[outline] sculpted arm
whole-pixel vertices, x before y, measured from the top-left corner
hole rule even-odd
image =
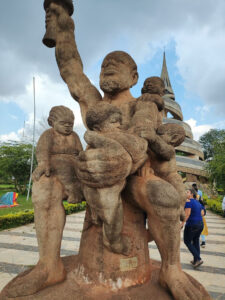
[[[94,85],[92,85],[90,81],[84,73],[83,70],[83,65],[76,45],[74,33],[74,23],[72,19],[69,15],[67,11],[63,6],[53,3],[52,2],[46,12],[46,22],[47,26],[51,19],[51,18],[55,18],[56,25],[57,29],[56,36],[56,41],[55,53],[57,62],[60,72],[61,76],[66,83],[72,96],[75,100],[79,102],[81,109],[83,120],[85,120],[85,115],[88,107],[94,105],[97,101],[101,99],[101,95]]]
[[[33,179],[35,180],[39,180],[42,175],[45,174],[46,176],[50,176],[50,155],[52,140],[51,129],[46,131],[41,135],[41,136],[38,142],[36,150],[36,156],[38,164],[37,168],[34,170],[33,175]]]

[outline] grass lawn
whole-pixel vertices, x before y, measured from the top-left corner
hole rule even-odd
[[[16,213],[22,211],[28,210],[33,208],[33,207],[31,199],[30,197],[28,201],[26,201],[26,195],[23,195],[19,194],[17,200],[19,206],[14,207],[10,208],[0,208],[0,216]],[[0,185],[0,197],[4,194],[8,192],[15,191],[15,190],[13,185],[1,184]]]

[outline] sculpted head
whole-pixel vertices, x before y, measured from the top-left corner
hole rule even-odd
[[[73,130],[74,120],[74,115],[72,111],[68,108],[64,106],[56,106],[51,108],[48,119],[48,125],[54,128],[54,130],[63,135],[69,135],[71,134]]]
[[[102,63],[100,77],[100,87],[104,92],[112,95],[122,91],[130,88],[137,83],[138,77],[137,66],[135,62],[130,55],[125,52],[121,51],[115,51],[108,54],[104,59]]]
[[[181,126],[177,124],[168,123],[166,124],[160,125],[157,130],[157,134],[166,142],[171,145],[175,147],[179,146],[184,140],[185,138],[185,131],[182,126]]]
[[[95,130],[105,132],[117,128],[121,125],[122,117],[121,110],[116,107],[108,103],[104,102],[100,103],[95,107],[91,107],[87,112],[86,117],[86,123],[89,129],[91,130]]]
[[[165,95],[164,94],[165,86],[163,81],[160,77],[152,76],[154,77],[150,77],[145,80],[144,83],[142,90],[141,89],[142,94],[146,93],[153,94],[157,94],[161,96]]]

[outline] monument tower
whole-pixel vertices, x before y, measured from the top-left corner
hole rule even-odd
[[[205,177],[204,164],[204,155],[201,146],[198,142],[193,139],[193,134],[191,128],[187,123],[183,121],[183,116],[181,108],[179,104],[175,100],[175,95],[170,81],[168,72],[167,68],[165,52],[164,51],[163,58],[163,62],[161,74],[161,77],[164,82],[165,86],[165,94],[163,98],[165,103],[164,116],[163,123],[172,123],[181,125],[184,128],[186,136],[184,142],[180,146],[176,147],[176,159],[178,172],[182,172],[186,174],[186,182],[192,182],[198,180],[200,175],[201,176]]]

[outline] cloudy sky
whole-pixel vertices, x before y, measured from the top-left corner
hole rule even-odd
[[[132,94],[138,97],[145,78],[153,75],[160,76],[164,48],[166,52],[167,63],[170,79],[177,101],[181,106],[185,121],[191,125],[196,139],[211,128],[225,129],[225,0],[219,0],[115,0],[74,0],[75,10],[73,17],[76,25],[76,39],[79,51],[84,64],[85,73],[97,87],[101,61],[108,52],[115,50],[123,50],[129,52],[138,64],[139,82],[132,90]],[[71,97],[64,82],[61,78],[55,62],[54,49],[47,48],[41,43],[45,30],[45,14],[42,0],[1,0],[0,6],[0,141],[17,140],[24,136],[30,136],[31,132],[33,115],[33,91],[32,82],[34,76],[36,84],[37,121],[37,137],[44,125],[43,123],[51,107],[55,105],[66,105],[74,111],[76,118],[76,129],[82,135],[84,131],[78,105]]]

